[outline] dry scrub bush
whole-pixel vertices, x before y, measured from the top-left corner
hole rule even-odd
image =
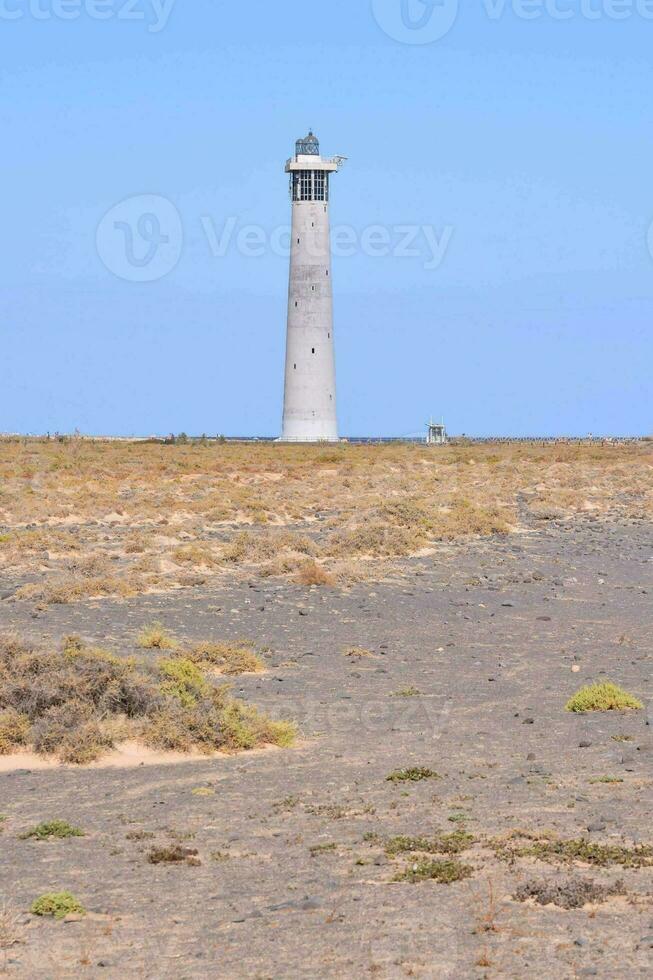
[[[114,577],[98,578],[63,579],[59,581],[39,583],[33,583],[23,586],[16,591],[15,598],[37,600],[50,604],[68,604],[82,599],[115,596],[127,598],[136,595],[141,589],[133,580]]]
[[[197,664],[188,659],[172,658],[153,663],[119,658],[103,650],[84,647],[77,638],[69,638],[61,651],[37,650],[9,637],[0,638],[0,735],[5,753],[27,745],[43,755],[54,755],[63,762],[85,764],[96,760],[115,744],[116,738],[134,737],[159,748],[173,748],[179,751],[252,748],[263,743],[290,745],[295,733],[293,724],[272,721],[255,709],[233,699],[225,687],[216,687],[207,679],[200,664],[216,654],[206,644]]]
[[[0,907],[0,950],[6,952],[14,946],[24,942],[24,930],[21,925],[21,916],[4,906]],[[5,962],[3,969],[7,966]]]
[[[195,543],[179,546],[172,553],[172,557],[177,563],[203,567],[211,567],[218,564],[218,560],[211,549],[205,545]]]
[[[160,650],[173,649],[178,645],[176,641],[160,622],[155,622],[143,628],[137,638],[137,645],[143,649],[158,649]]]
[[[254,563],[276,559],[283,553],[289,553],[306,556],[313,556],[319,554],[319,549],[310,538],[291,532],[269,532],[256,534],[245,531],[237,534],[231,542],[223,549],[222,556],[223,562],[236,564],[245,563]]]
[[[206,640],[195,644],[185,651],[183,655],[194,664],[198,665],[205,670],[212,670],[225,675],[239,675],[245,673],[261,673],[265,668],[265,664],[249,645],[243,642],[229,643],[219,643]]]
[[[306,586],[328,586],[333,587],[337,584],[337,580],[336,576],[314,560],[309,560],[302,564],[295,576],[295,583]]]
[[[418,551],[427,543],[426,535],[408,528],[394,527],[379,522],[365,524],[350,530],[338,532],[332,536],[325,549],[327,554],[332,557],[368,556],[375,557],[396,557],[409,555]]]
[[[25,746],[30,729],[30,721],[26,715],[12,708],[0,711],[0,755],[9,754]]]

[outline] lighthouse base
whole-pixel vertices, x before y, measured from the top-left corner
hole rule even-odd
[[[276,442],[289,444],[292,443],[316,444],[327,443],[339,443],[340,441],[339,437],[289,437],[282,436],[276,440]]]
[[[291,419],[285,418],[283,426],[282,435],[278,441],[290,443],[338,443],[339,439],[336,419]]]
[[[284,424],[282,436],[276,441],[286,443],[338,443],[339,439],[336,423],[314,422]]]

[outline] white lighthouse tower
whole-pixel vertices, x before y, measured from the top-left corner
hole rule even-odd
[[[289,173],[292,204],[292,222],[283,424],[282,442],[338,442],[336,401],[329,207],[330,175],[339,169],[344,159],[340,157],[327,160],[321,157],[318,139],[310,131],[307,137],[297,141],[295,156],[288,161],[285,170]]]

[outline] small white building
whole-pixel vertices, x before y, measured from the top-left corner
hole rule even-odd
[[[287,161],[285,171],[290,174],[290,189],[292,204],[292,220],[284,399],[282,442],[338,442],[335,371],[329,206],[330,192],[330,177],[339,170],[344,158],[323,159],[320,154],[319,141],[310,131],[307,137],[297,141],[294,157]]]
[[[448,445],[448,438],[445,423],[435,423],[431,420],[428,425],[427,445]]]

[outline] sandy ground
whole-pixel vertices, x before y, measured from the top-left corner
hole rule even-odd
[[[653,527],[645,519],[607,523],[590,519],[542,523],[517,536],[457,544],[430,557],[404,561],[402,581],[357,585],[348,590],[309,588],[278,581],[217,582],[179,593],[51,606],[39,612],[26,603],[0,603],[0,627],[39,641],[73,634],[133,654],[136,632],[156,618],[181,637],[247,638],[269,648],[267,674],[237,679],[233,690],[279,717],[297,717],[305,737],[296,749],[165,765],[80,770],[23,768],[0,774],[0,905],[17,913],[20,942],[0,951],[0,967],[13,977],[281,978],[318,977],[649,977],[653,968],[653,870],[549,864],[530,858],[500,860],[487,842],[514,829],[627,845],[653,842],[652,674]],[[453,884],[392,882],[406,859],[387,857],[382,842],[393,835],[433,835],[463,827],[477,842],[459,858],[474,869],[470,878]],[[572,911],[515,900],[515,891],[524,881],[572,878],[607,884],[623,879],[626,895]],[[566,699],[583,683],[610,677],[644,701],[645,711],[578,716],[563,711]],[[37,919],[26,912],[36,895],[64,889],[72,891],[91,913],[84,920],[61,923]],[[85,830],[86,837],[57,842],[22,841],[19,835],[43,819],[63,818]],[[198,849],[200,866],[152,865],[146,858],[150,846],[176,840]],[[393,769],[428,766],[440,777],[408,784],[387,781]],[[372,656],[347,657],[350,647],[365,648]]]
[[[216,754],[210,756],[200,753],[181,753],[156,751],[135,740],[130,740],[116,744],[115,749],[104,755],[100,760],[85,767],[87,769],[129,769],[146,766],[166,766],[200,762],[215,761]],[[31,752],[17,752],[7,756],[0,756],[0,774],[10,774],[27,769],[34,771],[73,769],[78,767],[61,765],[54,759]],[[275,747],[269,746],[249,751],[249,756],[275,751]],[[217,753],[224,758],[229,758],[229,753]]]

